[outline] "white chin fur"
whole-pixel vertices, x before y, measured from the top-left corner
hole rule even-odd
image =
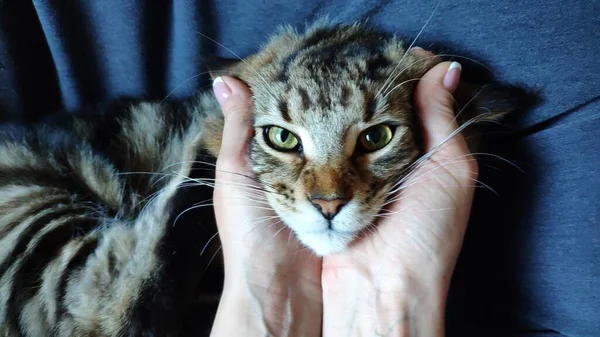
[[[349,233],[342,233],[331,230],[323,230],[325,231],[311,232],[296,232],[297,237],[301,242],[320,256],[325,256],[339,252],[345,249],[351,242],[353,238],[353,235]]]

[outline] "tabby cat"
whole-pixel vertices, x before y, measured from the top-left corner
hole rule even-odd
[[[218,156],[223,123],[220,107],[211,93],[201,93],[185,102],[145,102],[116,104],[78,115],[58,115],[36,125],[5,125],[0,128],[0,336],[161,336],[194,335],[210,327],[219,292],[207,306],[202,305],[207,283],[216,276],[205,276],[207,258],[216,254],[215,245],[208,254],[203,247],[215,230],[210,208],[201,209],[187,222],[176,218],[196,201],[210,195],[210,190],[196,190],[190,176],[212,177],[202,153]],[[303,244],[321,256],[344,249],[355,234],[373,221],[391,187],[407,174],[407,168],[421,155],[418,122],[410,101],[417,79],[442,59],[409,53],[403,41],[358,24],[347,26],[318,24],[301,33],[286,28],[273,37],[258,53],[215,73],[234,75],[247,83],[253,91],[255,136],[250,147],[251,166],[265,189],[270,204]],[[495,114],[509,111],[489,104],[481,94],[472,104],[471,115],[482,105]]]

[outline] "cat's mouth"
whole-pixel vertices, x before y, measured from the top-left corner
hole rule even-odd
[[[332,219],[328,219],[314,209],[310,206],[303,207],[299,207],[298,212],[278,212],[288,227],[292,229],[299,241],[319,256],[331,255],[345,250],[359,235],[371,221],[372,215],[361,213],[357,200],[349,203]]]

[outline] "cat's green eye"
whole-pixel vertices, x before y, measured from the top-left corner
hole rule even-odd
[[[359,142],[361,147],[367,152],[373,152],[381,149],[387,145],[391,140],[393,136],[393,131],[391,127],[385,124],[381,124],[372,127],[362,132],[359,137]]]
[[[296,150],[299,146],[299,140],[294,134],[287,130],[283,128],[274,126],[271,126],[265,129],[265,137],[268,144],[272,147],[278,150],[283,151],[292,151]]]

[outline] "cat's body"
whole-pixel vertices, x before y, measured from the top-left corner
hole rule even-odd
[[[188,204],[185,186],[196,159],[203,150],[218,155],[223,122],[217,101],[209,94],[202,94],[184,104],[137,103],[97,118],[71,117],[33,126],[5,126],[0,129],[0,336],[110,336],[149,335],[172,336],[181,334],[181,322],[199,296],[199,262],[186,265],[181,261],[201,260],[199,252],[211,235],[190,236],[204,241],[188,247],[173,235],[175,219]],[[228,69],[227,73],[243,79],[253,89],[256,135],[251,145],[250,158],[258,179],[275,193],[267,193],[271,205],[305,245],[322,255],[344,249],[354,235],[371,223],[390,189],[405,173],[405,168],[420,155],[417,118],[412,108],[411,95],[417,80],[439,59],[423,59],[409,53],[400,41],[357,25],[344,27],[310,29],[305,35],[289,30],[283,31],[256,55]],[[285,148],[269,142],[295,140],[294,147]],[[373,150],[371,142],[389,136],[384,145]],[[211,226],[212,218],[196,220],[195,226]],[[196,255],[180,258],[181,252]],[[210,316],[206,316],[205,326],[210,326]]]
[[[162,293],[175,285],[171,275],[164,275],[168,260],[181,258],[168,256],[187,249],[171,246],[174,219],[181,211],[179,204],[186,195],[179,187],[191,173],[191,169],[199,151],[201,116],[196,106],[143,103],[118,108],[118,116],[81,118],[77,117],[62,118],[60,124],[42,124],[32,127],[3,127],[0,137],[0,276],[0,335],[14,336],[21,332],[28,336],[71,336],[92,335],[105,336],[138,335],[143,331],[168,332],[157,329],[161,325],[168,326],[164,320],[173,312],[180,313],[177,298],[161,299]],[[141,317],[156,309],[146,307],[156,306],[157,312],[149,318]],[[187,274],[190,278],[199,271],[190,270]],[[201,269],[201,264],[186,266]],[[209,217],[204,226],[211,226]],[[201,247],[207,241],[195,243]],[[201,220],[195,225],[202,226]]]

